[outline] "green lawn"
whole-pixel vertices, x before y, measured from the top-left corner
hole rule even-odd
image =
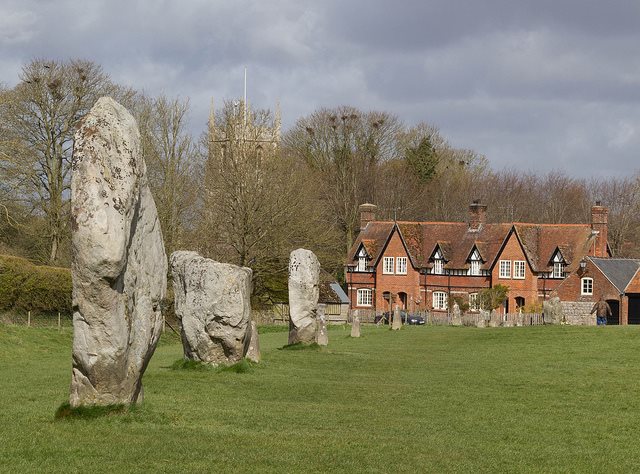
[[[67,398],[70,379],[71,331],[0,325],[0,472],[112,472],[454,472],[640,472],[640,327],[546,327],[500,328],[405,327],[399,332],[364,326],[361,339],[350,339],[346,328],[331,328],[329,347],[321,350],[279,350],[288,341],[285,331],[261,334],[263,363],[247,373],[183,370],[169,368],[182,355],[178,339],[169,337],[161,342],[144,379],[145,401],[140,410],[91,420],[75,419],[53,421],[54,412]]]

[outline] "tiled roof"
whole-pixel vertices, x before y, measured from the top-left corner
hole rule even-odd
[[[640,260],[634,259],[606,258],[600,258],[590,257],[590,259],[596,266],[611,282],[619,291],[620,293],[624,293],[627,287],[637,272],[640,267]]]
[[[475,245],[483,260],[482,269],[490,269],[513,228],[520,241],[534,271],[549,271],[553,265],[551,260],[556,249],[559,248],[567,264],[567,271],[571,271],[577,267],[581,258],[588,254],[595,238],[589,224],[573,224],[567,225],[514,223],[483,224],[479,230],[470,230],[468,224],[463,222],[397,222],[397,227],[408,250],[413,267],[422,268],[431,266],[430,258],[438,245],[442,251],[446,262],[445,268],[465,269],[469,266],[469,258]],[[353,246],[348,258],[348,264],[355,264],[355,254],[362,243],[372,258],[371,264],[375,265],[378,261],[386,243],[395,227],[393,222],[379,221],[371,221],[361,232]]]
[[[559,249],[567,265],[566,271],[570,272],[576,269],[579,264],[580,259],[589,253],[589,248],[593,245],[595,237],[589,224],[524,224],[518,223],[514,225],[532,268],[536,271],[549,271],[553,265],[551,261],[556,250]]]

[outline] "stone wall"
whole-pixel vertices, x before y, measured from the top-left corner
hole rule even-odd
[[[571,325],[596,325],[596,316],[590,313],[593,303],[589,302],[570,302],[564,301],[560,303],[565,323]]]

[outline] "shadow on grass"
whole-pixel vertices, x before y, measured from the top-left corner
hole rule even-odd
[[[318,345],[317,343],[307,344],[300,342],[292,344],[288,344],[278,349],[279,350],[284,350],[297,351],[302,350],[317,351],[321,350],[322,346]]]
[[[54,417],[55,420],[79,419],[94,419],[108,416],[129,414],[136,410],[136,405],[130,405],[118,404],[102,406],[86,406],[72,407],[68,402],[64,402],[56,411]]]
[[[215,366],[199,361],[180,359],[173,363],[170,368],[174,370],[201,371],[208,371],[216,373],[230,372],[233,373],[247,373],[252,371],[257,364],[246,359],[243,359],[235,364]]]

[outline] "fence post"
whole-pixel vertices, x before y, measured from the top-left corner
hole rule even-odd
[[[31,326],[30,322],[31,324],[31,311],[28,311],[28,317],[27,326],[29,327]]]
[[[58,329],[60,332],[61,328],[61,315],[59,311],[58,313]]]

